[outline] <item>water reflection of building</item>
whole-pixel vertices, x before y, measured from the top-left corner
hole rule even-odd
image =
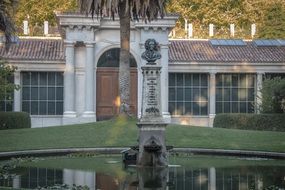
[[[91,190],[115,190],[119,189],[126,190],[148,189],[163,190],[251,190],[249,189],[261,190],[266,189],[272,185],[281,189],[285,187],[284,174],[284,167],[254,167],[219,168],[198,168],[192,169],[180,167],[176,168],[168,168],[166,173],[163,169],[160,174],[156,172],[147,172],[133,171],[123,179],[119,179],[116,177],[106,174],[93,171],[88,171],[65,169],[61,170],[40,168],[28,168],[17,170],[17,174],[6,179],[0,178],[0,187],[8,187],[16,189],[35,189],[39,187],[53,187],[65,184],[72,188],[73,185],[87,187]],[[158,183],[154,183],[157,179],[162,180]]]

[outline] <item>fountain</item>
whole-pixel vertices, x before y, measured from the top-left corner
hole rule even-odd
[[[159,66],[154,62],[162,57],[159,51],[158,52],[159,47],[157,42],[153,39],[148,39],[145,43],[145,47],[146,51],[142,54],[142,58],[147,61],[146,65],[141,67],[143,76],[143,81],[142,108],[140,121],[137,124],[139,131],[139,142],[137,160],[136,162],[137,166],[143,167],[147,166],[152,167],[163,167],[167,166],[168,162],[167,157],[167,149],[165,143],[165,130],[167,123],[163,120],[161,108],[161,85],[160,80],[161,66]]]

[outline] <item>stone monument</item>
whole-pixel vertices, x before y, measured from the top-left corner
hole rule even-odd
[[[167,152],[165,142],[165,130],[167,125],[164,121],[162,116],[161,103],[161,84],[160,79],[161,67],[154,62],[162,57],[159,51],[158,52],[159,47],[157,42],[153,39],[148,39],[145,43],[145,47],[146,51],[142,54],[142,58],[147,61],[146,65],[141,67],[143,76],[143,88],[141,117],[139,122],[136,124],[139,128],[139,150],[137,158],[137,166],[163,167],[167,166],[168,162],[167,157]]]

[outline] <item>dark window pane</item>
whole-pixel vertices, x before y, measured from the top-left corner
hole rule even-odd
[[[55,85],[55,73],[51,72],[49,72],[48,75],[48,85]]]
[[[40,90],[39,95],[39,99],[42,100],[47,100],[47,87],[40,87],[39,92]]]
[[[229,87],[230,87],[232,83],[231,76],[230,74],[226,74],[225,76],[224,74],[224,86]]]
[[[44,86],[47,85],[47,73],[43,72],[44,73],[40,73],[40,85]]]
[[[201,88],[201,99],[200,97],[201,101],[207,101],[208,99],[208,89],[206,88]]]
[[[201,86],[205,86],[204,87],[208,86],[208,75],[206,74],[201,74]]]
[[[11,101],[6,101],[6,110],[4,111],[12,111],[13,109],[13,102]]]
[[[57,73],[56,74],[56,84],[59,86],[63,86],[63,73],[59,73],[61,72]]]
[[[224,102],[224,113],[231,113],[230,104],[230,102]]]
[[[57,102],[56,105],[56,115],[62,115],[63,113],[63,102]]]
[[[217,74],[216,77],[216,86],[221,87],[223,86],[223,75],[221,74]]]
[[[254,101],[255,96],[254,95],[254,89],[252,88],[250,89],[248,89],[248,100],[250,101]]]
[[[246,113],[247,112],[246,105],[247,107],[247,103],[245,102],[241,102],[240,105],[240,113]]]
[[[238,74],[233,74],[232,77],[232,86],[234,87],[238,87],[238,77],[239,79]]]
[[[184,108],[183,110],[184,107],[182,102],[177,102],[177,106],[176,115],[183,115],[184,111],[183,113]]]
[[[47,102],[45,101],[41,101],[39,102],[40,106],[39,113],[41,115],[46,115],[47,113]]]
[[[5,101],[0,101],[0,111],[6,111],[5,106],[6,108],[5,104]]]
[[[22,101],[22,111],[25,112],[30,113],[30,105],[28,101]]]
[[[239,108],[238,107],[239,103],[237,102],[232,102],[232,113],[239,113]]]
[[[185,115],[192,115],[192,108],[191,107],[192,103],[188,102],[186,103],[185,104]]]
[[[30,88],[28,87],[23,87],[22,90],[22,99],[25,100],[30,100]]]
[[[185,75],[185,86],[192,86],[192,78],[191,77],[192,75],[188,73],[186,74]]]
[[[32,87],[31,90],[31,100],[38,100],[38,87]]]
[[[48,102],[48,115],[55,115],[56,111],[55,113],[55,102]]]
[[[208,105],[207,104],[209,103],[205,102],[201,102],[201,115],[208,115]]]
[[[199,102],[193,102],[193,115],[200,115],[200,110],[199,112],[200,105],[199,107]]]
[[[171,101],[175,101],[176,100],[175,97],[175,88],[169,88],[169,100]]]
[[[193,86],[200,86],[199,81],[200,81],[199,78],[199,74],[193,74]]]
[[[183,88],[177,88],[177,100],[179,101],[183,101],[183,90],[184,92]]]
[[[176,74],[176,78],[177,82],[176,85],[179,86],[183,86],[183,74],[179,73],[180,74]]]
[[[223,113],[223,106],[222,102],[217,102],[216,105],[216,113]]]
[[[241,74],[240,76],[239,85],[240,88],[246,88],[246,75],[245,74]]]
[[[238,89],[236,88],[232,88],[232,101],[238,101]]]
[[[31,84],[34,85],[38,85],[38,72],[31,72]]]
[[[195,101],[199,101],[200,99],[199,88],[194,88],[193,91],[193,100]]]
[[[53,87],[49,87],[48,90],[48,100],[55,100],[55,88]]]
[[[63,87],[59,87],[57,88],[56,89],[56,100],[63,100]]]
[[[224,101],[230,101],[231,99],[231,89],[229,88],[224,88]]]
[[[192,91],[191,88],[185,88],[185,101],[193,101],[192,95],[191,92]]]
[[[169,86],[175,86],[176,82],[175,81],[175,74],[174,73],[170,73],[169,76]]]
[[[30,73],[28,72],[23,72],[23,85],[30,85]]]
[[[31,115],[38,115],[38,102],[36,101],[31,101]]]
[[[175,113],[175,103],[173,102],[169,102],[169,111],[171,115],[174,115]]]
[[[222,101],[223,99],[223,90],[221,88],[217,88],[216,91],[216,101]]]

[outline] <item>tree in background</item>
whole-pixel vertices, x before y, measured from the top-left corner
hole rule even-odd
[[[15,84],[11,82],[11,77],[13,77],[13,73],[14,73],[16,69],[17,68],[13,66],[9,66],[5,60],[0,59],[0,100],[6,99],[10,99],[12,98],[11,95],[16,88],[17,91],[20,87],[19,85],[15,85]]]
[[[37,23],[37,25],[42,26],[44,22],[45,21],[49,21],[49,24],[54,25],[56,25],[56,17],[54,13],[54,11],[68,11],[75,10],[77,7],[77,0],[21,0],[18,7],[17,12],[15,16],[16,20],[16,25],[21,28],[24,20],[28,20],[30,25],[35,26]]]
[[[264,15],[262,20],[260,20],[260,23],[258,35],[259,38],[285,38],[285,3],[283,0],[282,2],[277,0],[270,3],[270,4],[264,11]]]
[[[15,29],[14,24],[12,19],[13,17],[13,12],[18,1],[16,0],[0,0],[0,33],[1,31],[4,33],[6,41],[6,44],[9,44],[12,40],[12,38],[15,32]]]
[[[261,91],[262,95],[261,100],[262,100],[261,109],[260,111],[263,113],[285,113],[285,79],[281,79],[280,77],[274,77],[276,78],[269,79],[265,79],[263,82],[263,86]]]
[[[184,29],[184,19],[188,19],[188,23],[192,23],[194,28],[194,36],[198,38],[209,38],[208,32],[209,24],[215,24],[215,37],[229,38],[229,24],[235,24],[236,33],[235,38],[250,38],[250,25],[254,23],[257,25],[257,38],[284,38],[285,32],[284,16],[285,14],[285,5],[284,0],[276,0],[272,1],[264,0],[178,0],[171,0],[171,3],[169,3],[167,9],[173,12],[181,14],[176,30]],[[183,37],[186,35],[183,30]]]

